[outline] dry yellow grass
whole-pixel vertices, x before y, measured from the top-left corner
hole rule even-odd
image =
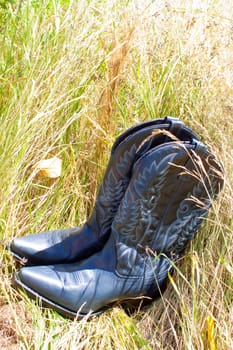
[[[171,349],[189,349],[218,350],[233,349],[233,242],[232,238],[233,226],[233,102],[232,98],[233,78],[233,9],[230,2],[216,1],[110,1],[27,1],[17,3],[3,2],[7,8],[0,7],[0,38],[1,42],[0,61],[1,70],[0,83],[1,102],[0,109],[1,187],[0,230],[1,246],[0,299],[0,343],[2,349]],[[166,292],[146,310],[140,310],[130,317],[117,307],[96,318],[79,322],[66,320],[49,310],[44,310],[13,289],[11,283],[12,274],[16,267],[5,247],[13,237],[60,227],[68,227],[81,224],[89,214],[108,160],[110,148],[116,136],[134,123],[166,115],[177,116],[195,130],[223,163],[225,170],[225,187],[198,234],[179,263]],[[54,180],[37,177],[34,165],[42,160],[54,156],[61,158],[63,162],[62,177]]]

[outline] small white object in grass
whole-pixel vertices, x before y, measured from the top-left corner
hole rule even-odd
[[[54,157],[47,159],[42,160],[36,163],[35,167],[39,174],[44,177],[49,178],[57,178],[61,176],[62,162],[63,161],[59,158],[55,156]]]

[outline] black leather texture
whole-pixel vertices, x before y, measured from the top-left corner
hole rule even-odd
[[[223,169],[216,159],[199,140],[195,139],[183,141],[171,141],[156,145],[156,135],[149,140],[155,146],[144,151],[133,165],[130,180],[112,220],[107,241],[101,250],[80,261],[68,263],[23,267],[15,276],[15,283],[19,288],[23,288],[33,297],[38,297],[48,306],[58,311],[65,316],[76,317],[81,317],[98,314],[114,303],[118,302],[122,303],[132,299],[147,299],[152,300],[158,296],[162,287],[166,284],[172,264],[183,252],[187,245],[197,232],[213,201],[223,186]]]
[[[108,238],[111,231],[111,224],[131,178],[132,168],[137,159],[138,159],[149,150],[161,144],[173,141],[173,138],[179,139],[185,142],[191,142],[199,138],[178,119],[170,117],[163,118],[142,123],[132,127],[120,135],[116,140],[112,148],[109,163],[97,197],[93,211],[90,217],[82,227],[43,232],[23,237],[15,238],[11,243],[10,250],[13,255],[27,265],[37,265],[76,262],[85,258],[100,250],[103,246]]]

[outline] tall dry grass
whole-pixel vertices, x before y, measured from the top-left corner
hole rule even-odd
[[[0,228],[1,246],[0,343],[2,349],[191,349],[233,349],[233,313],[232,302],[233,274],[232,212],[233,149],[232,52],[232,26],[233,16],[230,2],[212,1],[110,1],[26,0],[17,2],[2,1],[0,9],[0,36],[1,40],[0,61],[1,72],[0,81],[1,104],[0,109],[1,189]],[[165,293],[147,309],[140,310],[129,317],[119,306],[96,318],[79,322],[64,319],[50,310],[44,310],[13,289],[10,280],[16,267],[6,248],[13,237],[55,228],[69,227],[83,223],[91,211],[97,191],[107,163],[111,146],[116,136],[134,123],[166,115],[177,116],[195,130],[223,163],[225,170],[225,187],[197,236],[187,249],[186,254],[180,261]],[[40,178],[33,167],[38,161],[56,155],[63,160],[62,176],[56,180]]]

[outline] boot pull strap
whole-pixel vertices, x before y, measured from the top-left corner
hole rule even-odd
[[[192,143],[194,140],[199,141],[200,141],[200,139],[191,129],[184,125],[184,123],[177,118],[169,116],[168,116],[165,118],[166,122],[170,124],[168,131],[172,133],[170,134],[176,135],[176,137],[183,141],[188,141]],[[164,142],[169,141],[169,137],[168,136],[166,141]]]

